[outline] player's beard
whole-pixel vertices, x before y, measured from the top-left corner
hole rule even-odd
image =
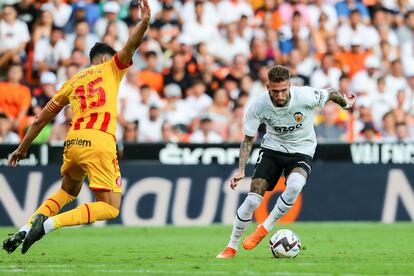
[[[283,107],[287,106],[290,100],[290,94],[289,94],[285,101],[281,102],[282,101],[278,101],[271,96],[272,103],[277,107]]]

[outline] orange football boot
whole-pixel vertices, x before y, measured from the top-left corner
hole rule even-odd
[[[238,251],[230,247],[228,247],[221,252],[221,253],[216,256],[216,258],[221,259],[231,258],[235,257],[235,255],[237,252]]]
[[[250,250],[256,247],[268,233],[268,231],[262,226],[264,225],[259,225],[253,233],[246,237],[243,241],[243,248],[247,250]]]

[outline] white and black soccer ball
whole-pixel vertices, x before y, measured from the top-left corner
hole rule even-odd
[[[288,229],[281,229],[274,234],[271,238],[269,242],[270,249],[272,253],[275,258],[293,258],[297,256],[300,252],[301,248],[301,242],[297,234],[292,231]]]

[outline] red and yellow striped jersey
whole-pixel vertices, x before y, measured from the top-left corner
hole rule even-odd
[[[102,131],[110,134],[115,137],[116,129],[117,103],[117,97],[120,82],[127,69],[132,63],[132,61],[127,65],[123,65],[120,61],[116,53],[112,59],[104,63],[92,66],[80,72],[67,81],[47,105],[48,110],[55,113],[59,112],[66,104],[71,104],[73,116],[71,126],[69,132],[81,129],[93,129]]]

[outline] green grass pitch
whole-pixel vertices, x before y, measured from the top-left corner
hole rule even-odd
[[[0,254],[0,275],[18,272],[42,275],[58,275],[62,274],[85,275],[104,273],[114,274],[171,275],[345,275],[414,275],[414,223],[401,223],[389,225],[374,223],[296,223],[288,225],[280,225],[276,228],[288,228],[299,234],[304,249],[296,259],[274,259],[268,248],[268,237],[253,251],[245,251],[240,247],[237,257],[233,259],[219,260],[214,257],[226,246],[232,226],[217,225],[206,227],[133,227],[109,226],[100,228],[88,227],[59,230],[48,235],[34,245],[27,254],[22,255],[19,248],[14,253],[9,255],[4,251]],[[9,228],[0,228],[0,234],[2,238],[15,229]],[[254,229],[252,224],[248,233]]]

